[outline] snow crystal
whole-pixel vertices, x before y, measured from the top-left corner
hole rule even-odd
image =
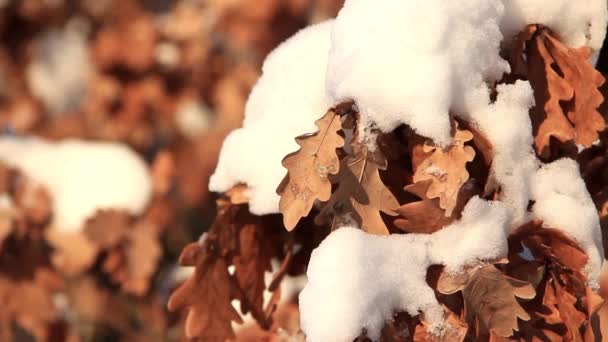
[[[128,210],[131,214],[139,214],[145,209],[152,194],[151,179],[145,162],[135,153],[124,145],[113,143],[89,142],[74,140],[66,140],[56,143],[33,138],[0,137],[0,160],[21,171],[30,178],[46,187],[52,197],[53,213],[52,227],[64,231],[76,231],[82,228],[84,221],[94,214],[96,210],[111,208]]]
[[[294,139],[299,135],[317,131],[314,121],[324,115],[330,106],[325,97],[325,89],[324,78],[330,41],[329,36],[332,22],[328,21],[304,29],[282,44],[269,55],[263,66],[263,74],[251,93],[247,103],[243,128],[233,131],[224,142],[217,167],[210,181],[209,187],[211,191],[224,192],[239,183],[246,183],[250,190],[250,209],[252,213],[260,215],[278,212],[279,197],[275,190],[287,172],[281,163],[284,156],[300,149]]]
[[[90,64],[86,39],[87,29],[81,19],[72,19],[62,31],[55,30],[45,33],[38,42],[33,61],[29,65],[27,71],[27,79],[34,95],[41,99],[51,114],[60,114],[73,109],[79,105],[84,96],[90,69]]]
[[[301,324],[309,341],[352,341],[365,329],[369,338],[377,340],[385,321],[391,319],[396,311],[406,311],[413,316],[422,311],[425,315],[425,319],[433,323],[433,330],[443,329],[443,310],[426,281],[427,267],[436,264],[445,265],[447,270],[455,272],[477,261],[503,257],[507,252],[507,227],[509,216],[507,209],[498,202],[492,203],[475,197],[470,200],[464,209],[462,219],[433,234],[419,234],[375,236],[354,228],[340,228],[329,235],[313,253],[307,271],[308,283],[300,295]]]

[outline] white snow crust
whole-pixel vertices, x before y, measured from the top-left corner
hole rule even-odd
[[[329,110],[330,104],[325,95],[324,79],[330,40],[331,20],[304,29],[283,43],[268,56],[263,67],[263,74],[251,92],[246,107],[243,128],[233,131],[224,142],[217,167],[210,180],[209,189],[213,191],[222,192],[239,183],[245,183],[249,186],[250,212],[261,215],[278,212],[279,197],[276,193],[276,189],[286,172],[281,163],[284,156],[299,149],[294,139],[300,135],[316,131],[315,121]]]
[[[53,215],[52,227],[60,231],[73,232],[82,228],[85,221],[99,209],[124,209],[133,214],[140,214],[146,207],[152,195],[152,181],[145,162],[133,151],[124,145],[116,143],[88,142],[76,140],[66,140],[55,143],[33,138],[0,137],[0,160],[20,170],[28,177],[46,187],[52,197]]]
[[[351,341],[365,328],[370,339],[378,338],[383,323],[396,311],[404,310],[414,315],[421,311],[437,332],[444,328],[443,312],[425,279],[428,266],[440,263],[453,272],[481,261],[505,257],[507,250],[507,236],[516,228],[532,219],[542,219],[546,227],[560,229],[580,244],[590,258],[585,270],[589,287],[598,289],[600,270],[604,258],[597,212],[581,178],[576,162],[566,159],[543,165],[535,156],[529,110],[534,104],[534,95],[529,82],[495,86],[496,81],[509,71],[509,64],[499,55],[501,46],[508,46],[516,34],[528,24],[545,24],[566,44],[573,47],[587,46],[596,53],[604,40],[607,20],[606,0],[568,0],[347,0],[336,20],[303,30],[272,53],[265,62],[263,75],[250,96],[243,128],[232,133],[224,143],[218,167],[210,182],[211,191],[225,191],[238,183],[246,183],[250,190],[250,211],[255,214],[278,213],[278,197],[274,191],[287,171],[281,165],[282,157],[299,149],[293,139],[298,135],[317,131],[313,123],[330,107],[346,100],[354,100],[361,114],[363,134],[375,127],[387,132],[404,123],[442,146],[450,144],[450,113],[469,121],[492,143],[491,183],[502,188],[496,202],[473,198],[467,205],[462,219],[431,235],[373,236],[351,227],[344,227],[332,233],[313,254],[308,271],[309,282],[300,296],[301,323],[309,341]],[[495,89],[496,101],[489,96]]]

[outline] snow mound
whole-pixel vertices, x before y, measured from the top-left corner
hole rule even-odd
[[[151,178],[146,164],[137,154],[122,144],[66,140],[56,143],[33,138],[0,137],[0,160],[21,171],[30,178],[46,187],[52,197],[53,213],[52,227],[57,230],[69,232],[77,231],[82,228],[85,221],[99,209],[124,209],[135,215],[140,214],[146,207],[152,195]]]
[[[507,253],[507,230],[509,218],[508,210],[498,202],[491,203],[475,197],[469,201],[464,210],[462,219],[433,234],[417,234],[380,236],[368,234],[359,229],[347,227],[336,230],[314,250],[307,271],[308,283],[300,295],[301,324],[309,341],[354,341],[365,328],[368,338],[377,340],[386,320],[392,319],[394,312],[405,311],[412,315],[424,312],[426,320],[436,323],[432,328],[438,331],[442,330],[443,310],[426,281],[427,267],[436,264],[444,264],[449,272],[456,272],[477,261],[497,258]]]
[[[487,84],[499,79],[503,73],[509,71],[509,64],[498,55],[502,37],[499,26],[503,11],[500,1],[477,0],[455,1],[432,0],[418,1],[388,0],[377,1],[361,0],[348,0],[340,12],[334,25],[327,77],[328,93],[334,103],[353,99],[361,112],[364,126],[374,125],[387,133],[402,123],[414,127],[419,134],[433,139],[436,143],[448,144],[450,140],[450,124],[448,114],[450,110],[461,113],[470,112],[471,108],[488,102],[489,92]]]
[[[213,191],[222,192],[239,183],[246,183],[250,190],[250,209],[252,213],[260,215],[278,212],[279,197],[276,193],[276,189],[286,172],[281,163],[284,156],[299,149],[294,137],[316,131],[315,121],[329,110],[330,103],[326,100],[324,78],[330,41],[329,36],[333,21],[328,21],[304,29],[277,47],[267,58],[263,67],[263,74],[251,92],[246,107],[243,128],[233,131],[224,142],[217,167],[210,180],[209,189]]]
[[[606,0],[573,1],[565,0],[470,0],[454,1],[432,0],[347,0],[334,25],[327,77],[327,90],[334,103],[353,99],[359,107],[365,126],[376,126],[387,133],[402,123],[410,125],[421,135],[431,138],[438,144],[448,144],[450,139],[449,111],[463,116],[489,101],[489,87],[506,72],[510,71],[507,62],[500,57],[500,47],[503,40],[509,41],[528,24],[544,24],[552,29],[565,43],[574,47],[587,46],[598,51],[604,39],[607,19]]]

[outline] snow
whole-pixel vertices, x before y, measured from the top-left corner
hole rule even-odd
[[[549,164],[543,165],[533,177],[533,197],[536,202],[533,207],[533,212],[535,217],[544,221],[545,226],[559,229],[579,243],[589,257],[585,270],[587,277],[587,285],[596,290],[599,289],[599,279],[604,258],[601,228],[596,208],[581,177],[576,161],[569,159],[561,159]]]
[[[509,70],[509,66],[499,55],[502,40],[509,41],[528,24],[544,24],[551,28],[565,43],[574,47],[587,46],[598,52],[605,35],[607,17],[606,0],[571,1],[567,0],[476,0],[453,1],[433,0],[347,0],[334,25],[327,75],[327,91],[334,104],[351,99],[355,101],[362,113],[363,122],[368,126],[376,126],[384,131],[390,131],[401,124],[410,125],[421,135],[431,138],[438,144],[448,144],[450,139],[449,111],[463,116],[489,101],[489,86]]]
[[[307,133],[314,132],[318,129],[313,123],[331,107],[325,96],[324,78],[329,48],[329,34],[332,24],[331,20],[304,29],[278,47],[268,57],[263,66],[263,73],[251,93],[246,106],[243,128],[233,131],[224,142],[217,167],[210,180],[209,189],[213,191],[222,192],[239,183],[247,184],[250,191],[250,212],[260,215],[278,212],[279,197],[276,193],[276,188],[287,172],[281,163],[284,156],[299,149],[294,137]]]
[[[517,34],[528,23],[541,23],[552,29],[564,43],[572,47],[588,46],[598,53],[602,45],[606,32],[606,23],[608,19],[607,2],[603,0],[502,0],[505,7],[505,14],[501,23],[501,28],[506,38]]]
[[[425,315],[425,319],[436,324],[431,328],[439,331],[446,328],[443,324],[443,310],[426,280],[427,268],[435,264],[444,264],[449,272],[456,272],[481,260],[489,260],[500,257],[507,252],[507,228],[509,213],[502,204],[488,202],[475,197],[469,201],[464,210],[462,219],[433,234],[417,234],[380,236],[368,234],[358,229],[347,227],[338,229],[328,236],[313,253],[307,270],[308,282],[300,296],[301,325],[309,341],[353,341],[365,329],[369,338],[377,341],[385,321],[391,319],[396,311],[405,311],[416,316],[421,310]]]
[[[543,220],[545,226],[561,230],[580,244],[590,258],[584,270],[590,288],[598,289],[600,269],[604,258],[597,212],[574,161],[566,159],[543,165],[535,156],[529,110],[534,104],[533,90],[527,81],[495,85],[510,68],[499,52],[528,24],[544,24],[569,46],[590,48],[596,55],[604,39],[608,17],[605,0],[570,1],[566,0],[347,0],[336,20],[305,29],[279,47],[266,60],[261,78],[248,99],[243,128],[232,133],[225,141],[217,169],[210,182],[211,191],[226,191],[238,183],[246,183],[250,191],[250,211],[259,215],[279,212],[275,189],[287,171],[280,165],[283,157],[299,148],[293,139],[298,135],[317,131],[313,123],[331,106],[352,99],[361,112],[363,141],[375,141],[368,136],[374,127],[386,132],[404,123],[441,146],[450,144],[450,113],[469,122],[491,142],[493,158],[489,183],[502,189],[496,201],[469,200],[461,220],[431,235],[405,235],[373,236],[346,226],[331,234],[314,252],[308,268],[309,282],[300,296],[301,323],[309,341],[352,341],[365,329],[370,338],[377,339],[383,324],[395,311],[404,310],[413,315],[422,312],[437,333],[444,328],[443,312],[425,278],[427,267],[442,263],[449,272],[457,272],[465,266],[506,256],[507,236],[522,224],[534,219]]]
[[[29,65],[26,71],[28,84],[34,95],[40,98],[51,114],[61,114],[76,108],[84,97],[88,78],[91,68],[87,45],[87,29],[83,20],[77,18],[70,21],[63,30],[52,30],[45,33],[37,43],[33,60]]]
[[[189,138],[195,138],[208,130],[211,124],[211,111],[204,103],[192,100],[188,100],[179,106],[175,118],[176,126],[183,135]]]
[[[334,25],[327,77],[328,94],[335,104],[353,98],[361,112],[364,125],[375,125],[383,131],[391,131],[402,123],[410,125],[420,134],[432,138],[436,143],[448,144],[450,140],[450,128],[448,111],[467,112],[480,102],[486,102],[490,92],[485,82],[497,81],[504,72],[509,71],[508,63],[499,56],[499,49],[502,38],[499,26],[503,8],[498,1],[479,0],[453,1],[432,0],[422,1],[384,0],[380,1],[358,0],[348,0],[340,12]]]
[[[0,137],[0,160],[18,169],[33,180],[45,186],[51,195],[53,208],[53,228],[59,231],[74,232],[82,228],[86,219],[90,217],[99,209],[124,209],[135,215],[140,214],[146,207],[152,195],[151,178],[146,164],[136,153],[124,145],[115,143],[88,142],[76,140],[66,140],[56,143],[34,138]]]

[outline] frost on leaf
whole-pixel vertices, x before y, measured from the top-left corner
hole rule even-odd
[[[340,172],[337,177],[338,186],[328,202],[324,205],[316,220],[319,223],[329,221],[329,217],[333,217],[332,226],[356,222],[361,228],[370,233],[382,235],[390,233],[382,218],[380,211],[392,216],[396,215],[395,210],[399,205],[398,201],[380,177],[380,171],[387,169],[387,161],[380,149],[371,150],[365,142],[356,141],[356,134],[351,145],[352,149],[352,154],[345,157],[341,162]]]
[[[493,265],[488,265],[478,270],[472,274],[467,284],[462,290],[468,322],[476,321],[479,331],[488,331],[502,337],[508,337],[518,330],[518,319],[529,320],[530,316],[520,305],[516,298],[531,299],[535,297],[535,290],[529,283],[518,280],[505,275]]]
[[[426,193],[427,197],[431,199],[438,198],[440,207],[446,211],[446,216],[451,216],[457,202],[460,189],[464,183],[468,180],[469,176],[465,166],[475,158],[475,150],[470,146],[464,144],[473,139],[473,134],[467,130],[459,129],[457,122],[454,125],[453,143],[449,146],[444,148],[426,142],[422,145],[415,146],[414,149],[420,149],[418,153],[424,156],[418,165],[414,165],[414,171],[413,180],[415,183],[427,180],[431,181]]]
[[[603,97],[599,89],[606,80],[589,62],[590,51],[589,47],[570,48],[561,43],[547,28],[539,25],[531,25],[520,34],[518,46],[512,55],[511,61],[515,73],[529,80],[534,90],[536,105],[530,113],[535,132],[535,146],[538,154],[545,158],[549,157],[553,144],[552,137],[561,143],[571,142],[589,148],[599,137],[598,133],[605,129],[606,122],[598,110],[603,101]]]
[[[307,216],[316,200],[327,201],[331,195],[331,183],[328,177],[338,173],[340,165],[336,149],[344,146],[344,139],[338,134],[341,129],[341,121],[336,111],[330,110],[320,119],[315,122],[320,131],[316,133],[297,137],[296,141],[302,148],[298,151],[290,154],[283,159],[283,164],[289,172],[277,190],[281,198],[279,206],[284,218],[284,225],[289,230],[293,230],[301,217]]]

